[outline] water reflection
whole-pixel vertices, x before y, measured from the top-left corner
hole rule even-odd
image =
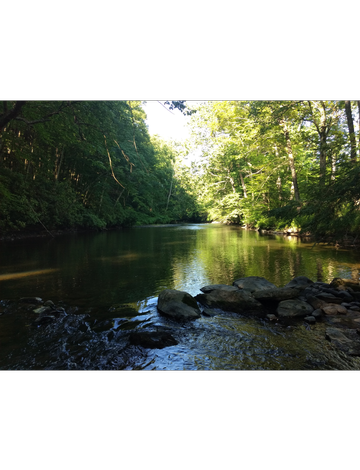
[[[159,315],[156,307],[158,293],[165,288],[181,289],[195,296],[203,285],[219,283],[230,284],[237,278],[254,275],[264,277],[278,286],[284,286],[293,276],[304,275],[315,281],[329,282],[334,277],[359,279],[360,252],[340,249],[303,242],[297,238],[266,235],[218,224],[191,225],[135,228],[119,231],[61,237],[50,240],[37,240],[4,244],[0,253],[0,299],[14,299],[22,297],[37,296],[57,302],[62,300],[89,314],[93,323],[100,331],[105,323],[116,330],[127,332],[135,328],[170,328],[179,345],[142,353],[131,367],[139,369],[195,370],[332,369],[360,369],[360,359],[349,359],[327,349],[328,345],[324,338],[324,325],[316,324],[310,333],[301,325],[293,331],[283,330],[256,320],[230,314],[202,317],[185,327]],[[2,315],[0,341],[3,355],[11,352],[15,344],[26,345],[29,319],[20,312],[19,315]],[[43,358],[49,353],[44,346]]]
[[[35,240],[4,244],[0,254],[0,278],[1,298],[16,298],[26,296],[38,296],[56,301],[63,300],[81,306],[105,307],[117,303],[138,302],[142,299],[156,297],[162,289],[171,288],[185,290],[194,295],[206,284],[220,283],[231,284],[235,278],[254,275],[263,276],[278,286],[284,286],[293,276],[304,275],[314,280],[329,281],[334,277],[359,279],[360,256],[358,252],[318,245],[314,247],[312,243],[303,242],[296,237],[286,237],[265,235],[235,227],[216,224],[196,224],[190,225],[134,228],[94,234],[81,234],[48,240]]]

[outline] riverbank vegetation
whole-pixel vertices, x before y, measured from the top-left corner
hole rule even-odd
[[[1,232],[79,228],[101,229],[128,225],[212,221],[244,225],[248,227],[311,234],[318,240],[338,240],[348,237],[355,241],[360,227],[360,101],[304,101],[220,101],[206,102],[196,107],[189,102],[175,101],[165,103],[168,108],[191,114],[192,137],[183,144],[164,141],[157,136],[150,136],[145,122],[146,116],[140,101],[31,101],[3,102],[0,106],[0,226]],[[198,157],[189,167],[184,164],[183,158],[196,153]]]
[[[360,101],[215,101],[202,104],[192,118],[192,146],[201,150],[201,161],[193,168],[202,175],[198,199],[210,219],[228,223],[240,223],[250,227],[312,234],[318,240],[338,239],[348,236],[356,238],[360,228],[360,165],[359,161],[360,147]]]
[[[4,232],[12,231],[47,230],[74,228],[94,228],[101,229],[125,225],[195,221],[199,218],[198,208],[188,183],[189,175],[184,171],[178,149],[170,143],[164,142],[156,136],[151,138],[145,123],[146,116],[139,101],[71,101],[55,102],[19,101],[15,102],[2,102],[0,106],[0,229]],[[170,109],[176,107],[185,113],[184,104],[180,101],[167,103]]]

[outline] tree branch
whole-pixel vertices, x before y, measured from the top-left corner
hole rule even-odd
[[[9,111],[5,111],[5,113],[0,116],[0,131],[2,131],[5,126],[12,120],[17,117],[20,113],[22,108],[26,103],[26,101],[16,101],[16,102],[13,108]],[[6,105],[5,108],[6,110]]]

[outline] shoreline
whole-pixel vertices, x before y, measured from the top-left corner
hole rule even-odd
[[[97,233],[121,230],[134,227],[141,228],[153,226],[178,225],[179,224],[149,224],[147,225],[137,225],[126,227],[122,226],[112,227],[102,229],[96,228],[76,228],[56,229],[47,231],[43,229],[27,231],[11,231],[3,233],[0,233],[0,242],[12,242],[26,240],[44,239],[46,238],[50,239],[65,235],[73,235],[85,233]],[[302,234],[298,232],[273,230],[269,229],[259,229],[235,224],[240,228],[244,230],[254,231],[264,235],[278,235],[286,237],[290,236],[299,238],[315,244],[324,244],[332,246],[335,248],[360,249],[360,237],[345,236],[342,240],[335,240],[330,237],[326,240],[316,241],[311,234]],[[209,222],[210,225],[215,222]]]

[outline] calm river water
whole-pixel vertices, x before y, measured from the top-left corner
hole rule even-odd
[[[236,227],[217,224],[187,224],[185,225],[137,227],[116,231],[61,236],[53,239],[42,239],[1,243],[0,260],[0,299],[16,299],[27,296],[36,296],[56,302],[62,301],[89,313],[91,318],[99,320],[111,319],[116,328],[125,318],[133,329],[146,325],[167,327],[177,331],[179,344],[160,350],[151,350],[139,356],[129,368],[148,369],[256,369],[357,368],[359,359],[350,359],[327,350],[321,324],[314,326],[311,332],[301,325],[290,332],[271,326],[263,321],[230,315],[201,318],[189,326],[180,327],[159,316],[156,310],[156,298],[161,290],[168,288],[184,290],[195,296],[201,287],[210,284],[231,284],[237,278],[256,275],[264,277],[279,287],[284,285],[296,276],[304,275],[315,281],[329,282],[335,277],[359,279],[360,265],[360,252],[302,242],[298,238],[261,234]],[[2,314],[3,327],[0,338],[6,346],[3,354],[9,354],[11,347],[24,347],[28,333],[26,325],[14,324]],[[137,315],[118,314],[114,319],[114,305],[125,304],[137,311]],[[12,363],[10,357],[2,360],[1,369]],[[33,367],[41,368],[47,362],[39,363]]]

